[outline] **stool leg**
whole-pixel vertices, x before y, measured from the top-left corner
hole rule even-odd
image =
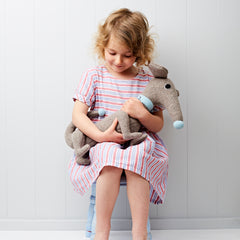
[[[86,229],[85,236],[88,238],[90,238],[92,234],[92,228],[93,220],[95,213],[95,206],[96,190],[96,184],[93,184],[92,187],[92,192],[90,198],[90,203],[88,213],[88,215]]]
[[[96,232],[96,208],[94,205],[94,211],[92,223],[91,237],[90,240],[94,240],[94,239]]]
[[[151,231],[150,220],[148,216],[147,230],[147,240],[152,240],[152,236]]]

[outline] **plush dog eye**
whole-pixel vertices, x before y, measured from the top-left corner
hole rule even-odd
[[[166,84],[165,87],[166,89],[170,89],[171,87],[171,85],[170,84]]]

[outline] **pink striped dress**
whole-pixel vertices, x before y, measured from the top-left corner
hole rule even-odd
[[[166,184],[168,172],[168,156],[166,148],[160,137],[157,134],[147,131],[148,137],[140,144],[123,149],[120,145],[113,142],[107,142],[99,143],[92,147],[89,154],[91,161],[90,166],[82,166],[77,164],[74,155],[69,164],[69,168],[70,178],[75,190],[81,194],[85,193],[96,179],[104,166],[113,166],[132,171],[140,175],[149,181],[150,185],[150,202],[157,204],[162,203],[164,199],[166,191]],[[101,109],[105,109],[106,116],[120,109],[124,102],[131,97],[137,97],[143,90],[146,85],[153,76],[141,69],[137,76],[132,79],[128,80],[117,79],[109,73],[105,66],[99,66],[94,68],[87,70],[82,76],[73,98],[85,103],[93,110]],[[95,122],[102,118],[92,120]]]

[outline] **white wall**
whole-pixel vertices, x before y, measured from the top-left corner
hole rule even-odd
[[[87,1],[73,0],[0,0],[0,167],[0,229],[74,229],[83,228],[87,215],[89,193],[82,197],[73,192],[66,168],[73,152],[66,145],[63,138],[65,127],[70,120],[73,103],[71,98],[82,71],[96,63],[92,51],[92,38],[100,20],[104,19],[111,11],[121,7],[126,7],[144,12],[153,26],[152,31],[158,35],[158,46],[155,61],[169,68],[169,75],[181,93],[180,99],[185,119],[185,128],[179,131],[172,129],[169,117],[165,114],[166,123],[161,135],[169,149],[170,161],[167,196],[164,206],[151,206],[150,213],[153,228],[240,227],[240,180],[239,141],[240,129],[239,125],[240,113],[239,103],[240,75],[239,67],[240,61],[240,2],[236,0],[131,0],[91,0]],[[125,191],[123,186],[113,216],[115,225],[123,226],[121,220],[131,219]]]

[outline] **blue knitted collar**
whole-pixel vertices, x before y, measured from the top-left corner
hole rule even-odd
[[[145,96],[143,95],[139,95],[138,98],[144,105],[148,110],[150,113],[152,111],[154,106],[151,100]]]

